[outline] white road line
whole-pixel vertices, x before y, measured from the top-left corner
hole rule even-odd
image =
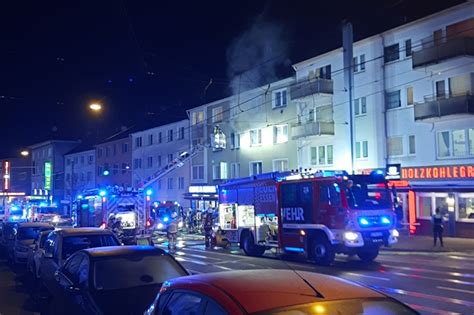
[[[409,306],[418,311],[421,311],[428,312],[431,314],[450,315],[461,315],[461,313],[444,311],[444,310],[435,309],[430,307],[414,304],[408,304]]]
[[[208,266],[212,266],[222,270],[228,271],[233,270],[233,269],[222,266],[217,265],[210,263],[204,262],[199,260],[183,258],[182,256],[177,256],[179,257],[175,257],[175,259],[181,262],[185,262],[192,263],[200,265]]]
[[[367,275],[354,273],[348,272],[344,272],[343,275],[347,275],[352,276],[361,277],[373,279],[388,281],[390,281],[390,279],[388,278]]]
[[[421,265],[425,267],[427,266],[431,266],[437,268],[455,269],[460,270],[466,271],[467,270],[474,270],[472,264],[454,265],[450,265],[448,268],[446,265],[447,262],[438,261],[440,264],[435,264],[433,260],[428,260],[411,259],[408,261],[401,259],[395,259],[387,257],[382,258],[380,257],[375,261],[381,262],[396,263],[400,263],[412,265]],[[441,264],[445,264],[443,265],[439,265]]]
[[[465,290],[461,289],[445,287],[441,286],[439,286],[435,287],[439,289],[446,290],[460,292],[464,293],[473,294],[474,296],[474,291]]]
[[[454,283],[464,285],[470,286],[474,286],[474,282],[471,282],[454,279],[445,279],[433,277],[417,275],[415,274],[409,274],[400,272],[386,271],[379,271],[380,273],[385,274],[392,274],[394,275],[406,277],[414,279],[425,279],[438,281]]]
[[[384,267],[390,267],[388,268],[398,269],[417,272],[428,273],[433,273],[446,275],[463,278],[474,278],[474,274],[444,271],[426,269],[420,268],[410,267],[391,265],[387,264],[383,264]]]
[[[216,258],[215,258],[207,256],[193,254],[182,252],[184,251],[177,251],[176,254],[179,255],[184,255],[197,258],[206,259],[214,260],[218,261],[222,259]]]
[[[450,259],[463,260],[471,260],[472,262],[473,258],[474,257],[469,257],[454,255],[449,255],[446,257],[452,258]]]

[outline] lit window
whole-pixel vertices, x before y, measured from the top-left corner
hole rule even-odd
[[[354,115],[357,116],[361,116],[366,114],[367,112],[366,97],[362,97],[354,100]]]
[[[367,158],[368,158],[368,141],[364,140],[366,141],[357,141],[356,144],[356,159]]]
[[[217,126],[215,126],[214,129],[213,134],[211,137],[211,142],[213,150],[213,151],[217,151],[222,150],[226,148],[226,137],[223,131]]]
[[[409,86],[411,87],[407,87],[406,91],[407,93],[407,105],[413,105],[414,101],[413,100],[413,87]]]
[[[216,123],[217,122],[221,122],[223,119],[223,107],[221,106],[217,107],[212,109],[212,122]]]
[[[200,111],[198,112],[193,112],[192,115],[192,125],[195,125],[203,122],[204,120],[204,112]]]
[[[220,179],[227,179],[228,177],[228,166],[227,162],[221,162],[220,165]]]
[[[277,160],[273,160],[273,171],[276,172],[283,172],[288,171],[288,159],[275,159]]]
[[[284,143],[288,141],[288,125],[286,124],[284,125],[280,125],[274,126],[274,143],[277,144]]]

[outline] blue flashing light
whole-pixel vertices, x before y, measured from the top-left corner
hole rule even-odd
[[[89,207],[89,205],[87,204],[82,204],[81,207],[83,209],[88,209]]]
[[[83,197],[82,195],[78,195],[77,198],[78,199],[80,200],[84,198]]]
[[[163,218],[164,223],[165,222],[168,222],[169,220],[169,216],[168,218],[167,216]]]
[[[104,176],[108,176],[110,173],[108,170],[104,170],[103,173]]]
[[[99,196],[103,197],[107,195],[107,192],[104,190],[102,190],[99,192]]]
[[[385,217],[381,217],[381,220],[382,224],[390,224],[391,222],[389,218],[384,216]]]
[[[284,247],[284,250],[290,252],[296,252],[300,253],[304,252],[304,248],[292,247]]]
[[[360,224],[365,226],[369,225],[369,221],[365,218],[359,218],[359,222]]]
[[[148,189],[147,191],[146,189],[146,194],[147,196],[151,196],[153,194],[153,190],[152,189]]]
[[[19,209],[19,207],[17,206],[12,206],[11,209],[11,211],[18,211]]]

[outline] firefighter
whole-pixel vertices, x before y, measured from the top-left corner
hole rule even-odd
[[[178,228],[178,215],[176,211],[171,212],[171,219],[168,225],[167,230],[168,245],[168,249],[170,253],[174,253],[176,250],[176,243]]]
[[[205,232],[205,243],[206,249],[211,248],[212,246],[213,217],[213,209],[209,207],[203,219],[203,224]]]

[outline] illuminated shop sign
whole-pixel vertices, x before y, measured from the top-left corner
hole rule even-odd
[[[189,186],[189,193],[195,193],[193,194],[200,193],[216,193],[217,191],[216,186]]]
[[[45,180],[45,184],[44,189],[49,190],[51,190],[52,174],[52,163],[50,162],[45,162],[44,168]]]
[[[454,179],[474,179],[474,165],[449,165],[447,166],[438,166],[416,167],[403,167],[401,175],[402,179],[413,180],[431,180]]]
[[[10,188],[10,162],[8,161],[4,161],[3,164],[3,189],[5,190],[9,190]]]

